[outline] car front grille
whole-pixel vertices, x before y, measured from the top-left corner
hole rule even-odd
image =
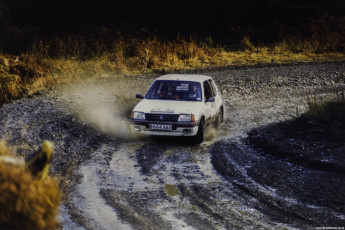
[[[162,121],[173,122],[177,122],[179,118],[179,115],[173,114],[157,114],[147,113],[145,114],[146,120],[151,121]]]

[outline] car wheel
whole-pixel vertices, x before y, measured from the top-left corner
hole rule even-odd
[[[204,138],[204,123],[202,119],[199,124],[197,133],[194,140],[195,140],[195,143],[198,144],[202,143]]]
[[[218,128],[219,130],[221,123],[223,123],[223,118],[224,120],[223,115],[223,111],[222,108],[219,112],[214,124],[214,126],[217,130]]]

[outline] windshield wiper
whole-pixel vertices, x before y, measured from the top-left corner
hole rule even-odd
[[[191,98],[185,98],[184,101],[197,101],[199,99]]]

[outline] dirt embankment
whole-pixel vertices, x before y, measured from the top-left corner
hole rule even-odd
[[[277,158],[288,159],[294,163],[308,168],[322,170],[335,173],[345,174],[345,160],[344,156],[345,150],[345,127],[336,123],[331,123],[304,117],[285,122],[267,126],[259,129],[255,129],[249,133],[249,140],[256,146],[260,148],[265,152]]]

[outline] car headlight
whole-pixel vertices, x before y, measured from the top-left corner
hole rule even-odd
[[[143,112],[138,112],[134,111],[133,113],[132,111],[131,117],[132,119],[145,120],[145,113]]]
[[[195,121],[195,115],[193,114],[181,114],[179,117],[178,121],[185,122]]]

